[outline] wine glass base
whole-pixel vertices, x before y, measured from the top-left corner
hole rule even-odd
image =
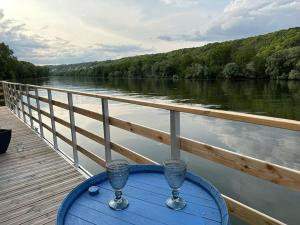
[[[117,211],[126,209],[129,205],[129,203],[127,199],[123,198],[119,199],[112,199],[109,203],[109,207],[114,210],[118,210]]]
[[[165,202],[168,207],[174,210],[180,210],[184,208],[185,208],[186,204],[186,202],[183,198],[179,197],[176,199],[174,199],[171,197],[167,199],[166,202]]]

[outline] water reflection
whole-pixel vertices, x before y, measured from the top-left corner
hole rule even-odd
[[[93,78],[85,78],[81,79],[60,77],[50,77],[49,80],[30,81],[38,84],[98,93],[151,99],[155,101],[186,103],[199,105],[207,107],[254,113],[300,120],[300,83],[294,82],[259,82],[255,81],[239,82],[216,81],[208,82],[145,80],[104,80]],[[181,135],[190,138],[240,153],[292,168],[300,169],[300,133],[286,130],[255,125],[182,113],[181,124]],[[183,158],[188,164],[190,169],[208,179],[225,194],[250,206],[286,222],[290,224],[298,224],[299,219],[298,210],[300,206],[300,193],[256,178],[194,156],[184,152]],[[169,131],[169,115],[168,111],[109,101],[109,109],[112,116],[165,131]],[[161,162],[170,156],[170,147],[113,127],[111,127],[111,136],[113,141],[132,149],[156,161]],[[77,114],[75,120],[77,125],[103,137],[102,124]],[[81,97],[74,95],[74,105],[95,111],[100,111],[101,107],[100,100],[87,97]],[[104,147],[78,134],[78,143],[98,155],[104,157]],[[80,154],[80,163],[94,174],[100,172],[102,169],[85,157]],[[55,115],[68,121],[68,112],[55,106]],[[72,149],[59,140],[59,147],[72,157]],[[53,98],[65,102],[67,101],[66,94],[53,92]],[[70,131],[62,126],[57,125],[57,130],[70,138]],[[43,108],[48,111],[48,104],[42,104]],[[123,158],[116,152],[113,157]],[[47,134],[48,139],[52,141],[52,136]],[[233,224],[242,224],[238,220]],[[41,91],[40,94],[46,96],[45,92]],[[44,118],[47,124],[51,123]]]

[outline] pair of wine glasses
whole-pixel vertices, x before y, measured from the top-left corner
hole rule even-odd
[[[115,191],[115,198],[110,201],[109,204],[110,208],[117,210],[122,210],[127,208],[129,204],[128,200],[122,196],[122,189],[125,185],[128,179],[129,173],[129,163],[125,160],[120,159],[116,160],[112,160],[111,162],[107,163],[106,168],[109,181],[111,185]],[[178,210],[183,209],[186,205],[186,201],[179,196],[179,189],[182,185],[184,181],[186,173],[187,167],[185,163],[181,160],[168,160],[163,163],[164,170],[164,174],[167,181],[172,190],[172,196],[165,201],[166,205],[170,208],[174,210]]]

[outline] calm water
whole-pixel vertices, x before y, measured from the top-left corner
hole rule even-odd
[[[201,81],[133,80],[105,80],[92,78],[51,77],[47,79],[29,80],[25,82],[37,84],[103,94],[144,99],[160,102],[173,102],[217,109],[222,109],[285,118],[300,120],[300,82],[281,82],[249,81],[232,82],[224,81]],[[300,132],[296,132],[273,128],[211,118],[203,116],[197,116],[183,113],[181,119],[181,135],[190,138],[243,154],[295,169],[300,169]],[[299,224],[300,192],[295,192],[287,188],[276,185],[191,155],[183,152],[182,157],[188,163],[189,169],[211,181],[221,192],[237,200],[289,224]],[[109,109],[112,116],[165,131],[169,131],[169,115],[168,111],[109,101]],[[127,132],[111,126],[111,136],[113,141],[130,148],[154,160],[161,162],[170,156],[170,147]],[[86,118],[77,114],[75,120],[77,125],[102,136],[102,124]],[[101,107],[100,101],[93,98],[74,96],[75,105],[88,109],[100,112]],[[104,157],[104,148],[78,134],[78,144],[99,155]],[[84,156],[80,155],[80,163],[93,174],[100,173],[102,169]],[[55,115],[68,120],[68,112],[55,107]],[[69,155],[72,155],[71,148],[59,140],[59,147]],[[66,102],[67,98],[65,94],[54,92],[54,99]],[[58,131],[71,138],[70,131],[57,124]],[[243,223],[232,217],[233,224],[243,224]],[[46,132],[47,138],[52,142],[50,133]],[[48,106],[43,103],[42,108],[48,111]],[[114,154],[113,158],[122,158],[119,154]],[[40,94],[46,96],[46,92],[40,91]],[[43,117],[44,121],[50,124],[49,120]]]

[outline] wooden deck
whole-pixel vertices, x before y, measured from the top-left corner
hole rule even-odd
[[[62,200],[70,190],[85,179],[78,171],[57,153],[46,144],[41,138],[9,111],[7,107],[0,107],[0,128],[5,128],[12,129],[12,139],[7,153],[0,155],[0,224],[55,224],[57,210]]]

